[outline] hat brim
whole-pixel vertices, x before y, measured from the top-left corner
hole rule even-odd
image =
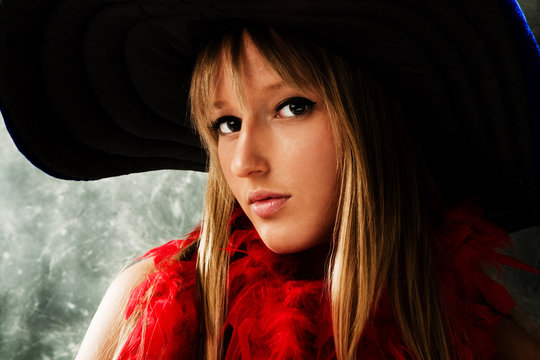
[[[232,24],[253,23],[270,26],[317,43],[341,55],[375,75],[402,103],[408,125],[421,148],[431,171],[444,193],[452,197],[476,196],[492,203],[496,217],[527,217],[519,226],[530,223],[539,210],[537,170],[539,149],[532,139],[540,132],[540,109],[533,99],[540,99],[540,71],[538,48],[516,3],[510,0],[426,1],[356,0],[352,1],[236,1],[192,2],[165,0],[144,2],[95,0],[61,1],[18,0],[6,2],[0,10],[0,106],[9,131],[19,148],[36,166],[55,177],[86,180],[159,169],[186,169],[202,171],[206,168],[206,157],[190,124],[187,103],[190,77],[196,55],[205,39],[218,29]]]

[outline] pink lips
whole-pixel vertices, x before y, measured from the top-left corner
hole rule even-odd
[[[255,191],[250,191],[248,194],[248,202],[253,212],[258,216],[264,218],[270,217],[284,206],[290,197],[290,195],[275,193],[264,190],[257,190]]]

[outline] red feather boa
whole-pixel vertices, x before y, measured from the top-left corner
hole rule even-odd
[[[231,258],[229,273],[229,308],[223,334],[227,338],[226,359],[335,359],[329,302],[321,270],[323,261],[313,260],[319,256],[316,249],[293,255],[276,255],[262,243],[254,228],[242,229],[246,221],[240,216],[233,216],[233,234],[228,248]],[[481,268],[487,264],[513,266],[532,272],[536,270],[495,251],[509,245],[508,235],[497,227],[483,220],[475,206],[455,208],[446,215],[440,244],[442,249],[436,255],[443,294],[450,316],[460,326],[452,340],[464,359],[491,359],[494,355],[492,335],[501,316],[508,313],[515,304],[505,288],[485,275]],[[142,308],[142,316],[119,355],[120,360],[151,359],[196,359],[200,318],[197,309],[195,255],[184,261],[174,260],[174,255],[199,237],[197,230],[185,240],[172,241],[147,253],[145,257],[154,257],[156,271],[132,292],[127,311],[127,318],[138,308]],[[389,302],[383,297],[359,344],[358,359],[408,359],[412,358],[401,337]],[[146,305],[141,301],[152,286],[156,289]]]

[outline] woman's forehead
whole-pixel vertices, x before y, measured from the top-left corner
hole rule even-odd
[[[261,94],[268,93],[290,86],[274,69],[253,43],[250,38],[244,36],[238,56],[237,61],[233,61],[232,56],[223,49],[218,68],[218,73],[215,77],[213,97],[213,107],[217,109],[221,108],[226,101],[225,99],[233,95],[242,95],[245,91],[254,90]]]
[[[195,73],[202,80],[199,95],[203,95],[199,102],[202,117],[209,121],[225,112],[232,111],[231,107],[240,107],[247,109],[249,104],[246,97],[256,96],[259,100],[281,92],[296,92],[300,95],[316,98],[318,102],[326,102],[323,98],[324,90],[316,80],[317,76],[311,74],[317,70],[298,59],[304,59],[302,50],[297,47],[290,49],[290,45],[280,42],[284,40],[280,37],[260,38],[257,32],[251,35],[246,29],[243,33],[228,33],[219,41],[210,44],[205,56],[203,71]],[[296,61],[287,56],[297,52]]]

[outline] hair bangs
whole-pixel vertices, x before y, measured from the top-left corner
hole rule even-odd
[[[212,105],[215,100],[215,92],[226,73],[233,81],[233,88],[242,106],[245,101],[244,93],[241,82],[241,71],[244,45],[249,40],[281,79],[289,86],[293,88],[314,92],[321,96],[325,104],[329,103],[328,95],[325,90],[328,79],[324,78],[326,62],[321,62],[318,58],[324,54],[323,50],[299,39],[287,36],[283,37],[273,29],[247,28],[232,30],[217,38],[210,39],[199,55],[192,77],[190,96],[191,115],[192,123],[200,135],[205,147],[212,157],[212,153],[217,145],[217,134],[213,126],[214,118]],[[329,111],[332,119],[335,112]]]

